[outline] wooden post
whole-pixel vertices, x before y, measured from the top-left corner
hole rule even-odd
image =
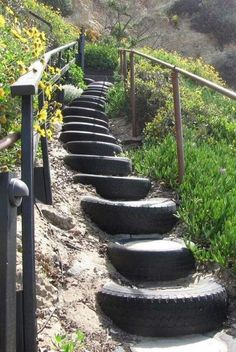
[[[124,73],[123,64],[123,50],[120,50],[120,74],[122,77]]]
[[[180,185],[183,181],[185,170],[184,150],[183,129],[182,123],[181,102],[180,98],[179,79],[178,73],[175,69],[174,71],[173,69],[172,74],[173,95],[174,101],[175,125],[176,137],[177,150],[178,166],[178,178]]]
[[[127,86],[127,76],[128,72],[127,63],[127,54],[125,50],[123,52],[123,73],[124,81],[124,85]]]
[[[134,54],[131,50],[130,55],[130,97],[131,105],[132,123],[132,135],[133,137],[137,137],[137,130],[136,111],[136,106],[135,87],[135,63]]]

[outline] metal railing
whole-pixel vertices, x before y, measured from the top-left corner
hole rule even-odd
[[[48,65],[58,67],[62,70],[51,79],[52,84],[58,82],[67,72],[71,64],[83,62],[84,39],[79,40],[52,50],[48,52],[39,60],[32,64],[27,73],[19,78],[11,87],[12,97],[21,96],[21,108],[22,117],[20,133],[13,133],[0,140],[0,152],[14,145],[21,138],[21,177],[22,181],[15,179],[12,173],[0,173],[0,237],[1,241],[0,256],[0,306],[0,352],[37,352],[36,300],[35,277],[35,237],[34,208],[35,198],[47,204],[52,204],[50,173],[47,138],[36,136],[33,130],[33,123],[36,113],[33,102],[33,97],[38,96],[38,111],[43,107],[45,98],[43,91],[39,88],[39,84]],[[24,196],[21,206],[22,226],[22,235],[23,289],[16,294],[16,265],[16,218],[17,214],[16,209],[20,204],[22,196]],[[43,167],[34,167],[35,146],[38,140],[41,140]]]
[[[128,74],[128,63],[127,54],[129,54],[130,84],[130,99],[132,119],[132,133],[135,138],[137,135],[137,126],[138,122],[136,118],[136,103],[135,80],[135,56],[138,56],[148,60],[156,64],[171,70],[172,85],[174,109],[176,142],[177,148],[178,170],[178,175],[179,183],[183,182],[185,171],[184,142],[183,135],[183,129],[181,107],[181,98],[180,91],[179,74],[183,75],[197,82],[202,85],[207,87],[231,99],[236,100],[236,93],[233,91],[225,88],[199,76],[171,64],[138,51],[130,49],[123,49],[119,49],[120,57],[120,71],[126,85]]]

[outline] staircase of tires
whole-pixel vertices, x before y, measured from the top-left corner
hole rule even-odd
[[[192,254],[180,240],[168,240],[168,233],[176,223],[176,203],[170,199],[162,198],[145,198],[151,189],[151,183],[149,179],[130,176],[132,169],[131,161],[127,158],[117,156],[123,149],[109,131],[109,122],[104,109],[106,95],[111,83],[89,80],[87,89],[64,110],[64,123],[60,138],[68,152],[64,160],[67,166],[79,173],[74,176],[74,182],[94,186],[100,197],[90,196],[84,197],[81,202],[82,209],[89,218],[101,229],[110,235],[110,241],[107,251],[108,258],[117,271],[127,279],[130,284],[122,285],[112,282],[105,285],[97,295],[97,300],[103,312],[121,329],[129,333],[142,336],[159,337],[167,337],[190,334],[204,333],[218,329],[226,318],[227,306],[227,295],[225,289],[212,279],[203,278],[196,281],[191,279],[195,270],[195,262]]]

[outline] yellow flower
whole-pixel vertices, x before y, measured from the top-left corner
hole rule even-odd
[[[52,131],[49,129],[47,129],[46,131],[46,135],[51,141],[52,137]]]
[[[0,123],[1,125],[5,125],[7,122],[7,120],[6,115],[2,115],[0,118]]]
[[[38,114],[38,120],[41,122],[46,122],[47,118],[47,111],[44,109],[42,109]]]
[[[0,16],[0,28],[4,28],[5,27],[5,23],[6,23],[5,19],[1,14]]]
[[[6,10],[9,14],[14,15],[14,12],[13,11],[10,7],[6,6]]]
[[[4,97],[5,95],[4,89],[1,87],[0,88],[0,97]]]
[[[11,28],[11,33],[18,39],[22,42],[25,43],[28,41],[26,39],[22,37],[20,32],[21,32],[20,30],[12,29]]]

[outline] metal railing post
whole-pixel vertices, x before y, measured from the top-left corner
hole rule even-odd
[[[33,176],[34,172],[33,163],[33,100],[31,95],[22,96],[22,148],[22,163],[21,167],[22,173],[22,179],[27,185],[29,192],[29,197],[25,198],[22,203],[22,233],[23,265],[23,305],[24,327],[24,345],[25,349],[24,352],[37,352],[36,337],[37,337],[36,316],[36,299],[35,276],[35,241],[34,230],[35,232],[34,223],[34,183]]]
[[[135,137],[137,136],[137,130],[136,111],[136,105],[135,86],[135,63],[134,54],[131,50],[130,55],[130,97],[131,105],[132,123],[132,136]]]
[[[179,82],[179,76],[177,71],[176,70],[172,70],[172,83],[173,89],[174,107],[175,119],[176,141],[177,147],[178,169],[178,178],[180,185],[183,181],[185,170],[184,147],[183,132],[182,120],[181,105],[180,93]]]
[[[16,319],[17,315],[16,306],[16,230],[17,208],[21,203],[21,197],[27,196],[28,192],[26,185],[22,182],[14,178],[12,173],[2,173],[0,176],[0,239],[1,243],[0,250],[0,310],[0,352],[15,352],[19,349],[16,345],[17,339],[16,326]]]

